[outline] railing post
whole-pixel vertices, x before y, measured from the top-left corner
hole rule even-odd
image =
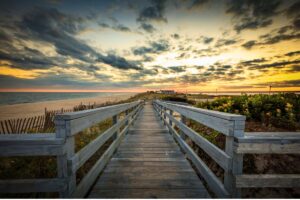
[[[166,118],[166,114],[165,114],[167,110],[164,106],[163,110],[164,110],[163,114],[164,112],[163,117],[165,126],[166,124],[166,120],[165,122]]]
[[[114,115],[113,118],[113,125],[117,124],[119,119],[118,115]],[[119,128],[114,134],[114,139],[116,139],[118,137],[120,130]]]
[[[233,130],[232,135],[226,137],[225,151],[232,159],[231,168],[232,169],[227,172],[224,173],[224,185],[227,190],[231,195],[232,198],[240,198],[241,196],[241,189],[236,187],[236,175],[239,175],[243,173],[243,154],[238,154],[234,152],[234,138],[244,136],[245,121],[245,117],[244,116],[240,119],[236,120],[233,121]]]
[[[125,112],[125,117],[127,117],[129,113],[129,111],[127,109]],[[126,126],[130,123],[128,122],[129,120],[128,118],[125,123],[125,127]]]
[[[65,197],[63,198],[69,197],[75,189],[76,187],[76,172],[73,172],[72,167],[72,163],[69,162],[74,155],[75,151],[75,140],[73,136],[69,133],[70,129],[71,128],[67,128],[67,125],[68,121],[62,118],[58,115],[55,118],[56,137],[59,138],[63,138],[65,139],[64,148],[66,151],[66,153],[60,156],[57,156],[57,158],[58,178],[61,178],[65,180],[67,185],[66,189],[62,192],[60,192],[60,197]]]
[[[180,119],[181,123],[184,123],[182,124],[186,125],[186,117],[184,115],[180,115]],[[186,137],[186,135],[182,132],[184,131],[179,130],[179,134],[181,138],[185,141]]]
[[[169,123],[172,128],[173,126],[173,124],[171,118],[169,118]],[[172,117],[173,115],[173,110],[169,110],[169,113]]]

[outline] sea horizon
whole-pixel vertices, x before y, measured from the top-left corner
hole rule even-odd
[[[0,105],[10,105],[19,104],[32,103],[50,101],[62,100],[75,99],[84,98],[103,97],[116,96],[118,95],[136,93],[134,92],[0,92]]]

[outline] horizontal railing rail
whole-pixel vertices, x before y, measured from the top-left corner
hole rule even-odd
[[[235,138],[234,150],[236,154],[296,154],[300,154],[300,132],[253,132],[249,133],[245,133],[244,137],[239,137]],[[236,187],[239,188],[295,188],[300,187],[300,174],[242,174],[236,176]]]
[[[299,133],[253,133],[249,134],[244,132],[245,122],[245,116],[220,112],[197,108],[191,106],[181,105],[157,100],[153,102],[155,108],[175,139],[197,169],[206,182],[211,191],[218,197],[241,197],[241,188],[250,187],[267,187],[271,186],[278,187],[299,187],[299,174],[294,174],[286,176],[282,175],[253,175],[243,174],[243,154],[248,153],[276,153],[283,154],[287,153],[300,154],[300,137]],[[190,128],[186,124],[186,119],[192,119],[225,135],[226,138],[224,151]],[[224,178],[223,183],[184,140],[188,137],[198,146],[224,170]],[[180,113],[180,120],[175,118],[174,112]],[[262,182],[266,180],[266,185]],[[282,183],[278,183],[278,181],[282,180]],[[257,182],[254,181],[257,177]]]
[[[0,180],[0,193],[21,193],[44,192],[59,192],[60,197],[84,197],[96,179],[107,163],[127,132],[129,128],[137,117],[143,106],[143,101],[135,101],[137,102],[128,103],[88,110],[76,112],[60,114],[55,117],[56,133],[34,134],[20,134],[0,135],[0,157],[23,156],[56,156],[57,160],[57,166],[58,176],[54,178],[40,179],[28,179]],[[110,117],[113,117],[113,125],[80,150],[75,153],[75,140],[74,136],[79,132]],[[110,145],[96,162],[78,184],[76,184],[76,171],[93,156],[109,139],[114,139]],[[125,116],[121,121],[119,115],[125,112]]]

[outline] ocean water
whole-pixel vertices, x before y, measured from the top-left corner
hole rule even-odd
[[[7,105],[25,103],[40,102],[45,101],[58,100],[71,99],[80,98],[101,97],[106,97],[124,94],[130,94],[132,93],[104,92],[67,92],[69,93],[63,92],[13,92],[0,92],[0,105]]]

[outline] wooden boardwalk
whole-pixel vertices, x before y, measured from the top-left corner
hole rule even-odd
[[[88,198],[208,198],[209,195],[203,184],[168,131],[150,103],[147,103],[141,113],[134,125],[124,139],[101,175],[89,193]]]

